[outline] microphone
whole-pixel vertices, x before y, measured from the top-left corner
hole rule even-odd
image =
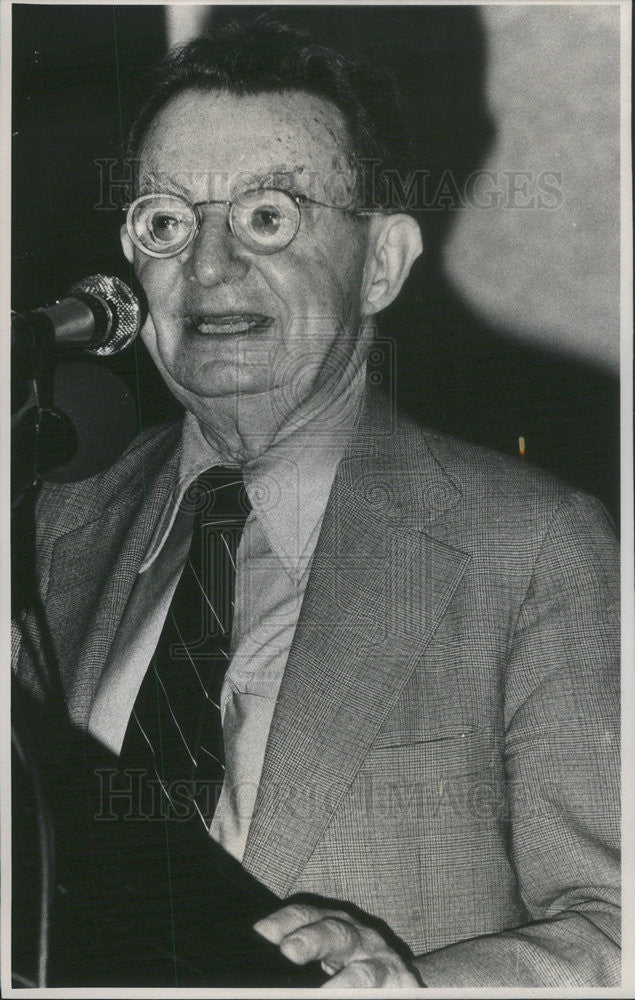
[[[12,314],[12,343],[19,349],[25,333],[30,338],[44,327],[52,335],[56,344],[81,346],[91,354],[99,356],[111,356],[127,348],[135,340],[141,325],[141,307],[136,297],[129,287],[119,278],[97,274],[83,279],[72,286],[65,298],[49,307],[39,308],[27,314]]]

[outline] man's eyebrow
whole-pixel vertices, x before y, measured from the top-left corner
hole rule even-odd
[[[271,187],[281,183],[287,189],[298,187],[298,182],[307,167],[303,164],[276,164],[258,174],[244,174],[238,171],[235,179],[237,184],[231,184],[234,196],[241,191]],[[139,185],[139,195],[157,192],[179,194],[188,200],[192,199],[192,192],[175,178],[163,173],[151,170],[144,171],[143,179]]]
[[[189,191],[177,180],[166,175],[151,170],[146,172],[140,185],[140,194],[151,193],[156,191],[177,193],[188,199],[192,196]]]
[[[295,164],[291,165],[283,164],[276,164],[266,170],[249,176],[249,185],[258,188],[265,188],[270,185],[278,179],[287,179],[291,182],[296,183],[300,179],[306,168],[304,164]]]

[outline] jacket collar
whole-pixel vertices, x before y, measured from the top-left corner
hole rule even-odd
[[[60,534],[53,548],[50,577],[55,585],[49,587],[45,610],[56,662],[49,668],[57,672],[66,695],[69,717],[74,724],[84,728],[87,722],[93,697],[110,647],[150,539],[172,489],[178,469],[180,445],[180,425],[170,425],[129,449],[117,465],[95,479],[76,484],[70,500],[67,487],[48,489],[43,499],[51,511],[55,509],[60,490],[66,502],[60,504],[61,514],[75,519],[73,524],[56,526]],[[19,668],[29,674],[33,672],[26,661]],[[86,519],[77,526],[77,510]]]
[[[360,501],[376,509],[378,516],[414,528],[425,526],[442,514],[456,506],[463,499],[459,486],[445,471],[434,455],[420,425],[398,411],[393,401],[387,398],[384,393],[368,385],[356,432],[348,447],[338,470],[338,478],[355,492]]]

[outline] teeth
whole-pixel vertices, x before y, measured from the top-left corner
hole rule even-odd
[[[257,324],[248,322],[241,322],[226,324],[214,324],[202,322],[197,325],[197,329],[203,333],[240,333],[245,332]]]
[[[213,321],[208,318],[193,318],[193,322],[199,332],[206,334],[238,334],[247,332],[257,326],[261,325],[267,321],[267,317],[261,316],[255,316],[248,319],[241,316],[232,316]]]

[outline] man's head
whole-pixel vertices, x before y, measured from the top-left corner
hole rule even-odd
[[[374,160],[393,166],[404,148],[395,138],[395,117],[388,114],[385,78],[307,41],[306,36],[276,24],[261,24],[245,29],[229,28],[210,39],[202,37],[168,59],[131,134],[129,153],[136,161],[136,196],[160,193],[174,197],[154,214],[139,211],[130,229],[122,228],[122,243],[147,295],[150,315],[142,336],[171,391],[217,436],[233,422],[247,437],[260,428],[264,445],[294,414],[337,395],[362,364],[369,345],[368,318],[393,301],[421,247],[418,225],[408,216],[387,213],[361,214],[363,161]],[[289,240],[275,253],[266,244],[267,233],[287,225]],[[288,192],[292,199],[264,199],[249,193],[263,189]],[[244,201],[256,204],[258,215],[245,213]],[[180,233],[190,234],[179,250]],[[244,453],[254,454],[253,442]]]

